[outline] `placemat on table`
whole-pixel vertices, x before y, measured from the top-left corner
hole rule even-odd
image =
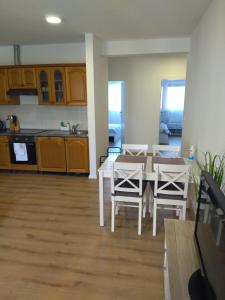
[[[147,162],[147,156],[138,156],[124,155],[120,155],[116,158],[115,162],[133,163],[143,163],[145,166]]]
[[[156,156],[152,157],[152,163],[155,164],[170,164],[181,165],[185,165],[185,163],[184,158],[180,157],[176,158],[164,157],[163,157]]]

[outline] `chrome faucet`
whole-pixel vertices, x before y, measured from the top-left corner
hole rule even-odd
[[[75,124],[77,125],[72,125],[71,131],[74,135],[75,133],[76,135],[77,129],[80,124]]]
[[[69,121],[68,121],[64,124],[67,124],[69,128],[69,132],[71,132],[71,125]]]

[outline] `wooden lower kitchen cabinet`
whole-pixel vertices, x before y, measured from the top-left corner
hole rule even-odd
[[[66,152],[67,168],[67,172],[88,173],[89,171],[89,164],[88,143],[88,138],[86,137],[67,137],[66,139],[65,137],[66,147]]]
[[[38,169],[41,171],[64,172],[66,172],[66,158],[65,141],[63,137],[38,137],[37,139],[37,143],[38,165]]]
[[[0,169],[9,169],[11,168],[10,157],[9,148],[8,137],[6,136],[0,136]]]

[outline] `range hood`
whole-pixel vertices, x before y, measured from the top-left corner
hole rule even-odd
[[[9,96],[20,96],[24,95],[25,96],[36,95],[38,94],[37,89],[20,88],[16,88],[14,89],[10,89],[5,93]]]
[[[11,88],[5,93],[9,96],[22,96],[22,95],[26,96],[37,95],[38,93],[37,89],[31,88]],[[21,64],[20,53],[20,45],[13,45],[14,57],[14,65],[19,65]]]

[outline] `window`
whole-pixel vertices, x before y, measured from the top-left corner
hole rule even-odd
[[[185,80],[163,80],[162,83],[162,95],[161,108],[162,110],[173,111],[183,111],[184,107],[185,91]]]

